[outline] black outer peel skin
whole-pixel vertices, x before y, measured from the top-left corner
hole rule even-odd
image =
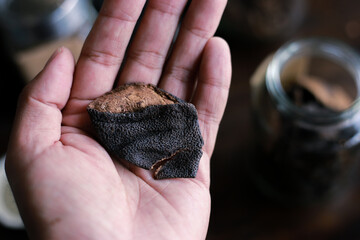
[[[203,140],[200,131],[196,109],[193,105],[175,97],[178,102],[173,104],[149,106],[141,110],[135,112],[117,113],[101,112],[91,108],[87,109],[91,120],[101,142],[109,152],[118,157],[126,160],[141,168],[150,169],[156,162],[166,159],[155,175],[155,179],[176,178],[194,178],[197,172],[199,163],[202,153]]]

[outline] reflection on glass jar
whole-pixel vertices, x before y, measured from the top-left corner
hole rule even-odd
[[[263,62],[251,80],[253,105],[258,143],[263,152],[250,163],[252,173],[257,184],[266,193],[277,200],[301,203],[307,203],[326,198],[339,189],[344,189],[348,186],[359,156],[360,128],[360,61],[358,55],[347,46],[337,41],[326,39],[305,39],[286,44],[275,53]]]

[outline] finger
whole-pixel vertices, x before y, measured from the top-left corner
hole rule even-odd
[[[164,72],[163,76],[160,82],[160,87],[172,93],[177,96],[186,100],[190,98],[193,88],[194,82],[193,82],[197,74],[198,65],[202,52],[207,41],[212,37],[216,30],[219,23],[226,4],[226,0],[199,0],[197,1],[192,1],[183,21],[181,28],[172,53]]]
[[[122,84],[132,82],[138,82],[151,83],[156,85],[160,78],[165,60],[176,30],[180,16],[187,2],[186,0],[149,0],[140,25],[136,35],[127,54],[125,65],[120,76],[119,84]]]
[[[99,96],[112,89],[114,82],[130,38],[134,29],[136,22],[139,17],[146,0],[132,0],[131,2],[123,0],[109,0],[104,2],[103,6],[95,23],[85,43],[76,68],[74,85],[71,95],[71,99],[84,100],[90,100]]]
[[[30,152],[34,154],[40,153],[45,148],[53,144],[60,139],[62,115],[61,111],[67,103],[70,93],[73,78],[74,64],[74,59],[70,51],[65,48],[59,48],[54,54],[42,71],[30,84],[25,87],[19,99],[19,104],[10,142],[9,149],[15,151],[16,153],[23,152],[23,156],[28,156]]]
[[[203,148],[205,154],[208,158],[204,157],[200,162],[199,172],[205,172],[208,177],[209,165],[209,158],[211,157],[214,147],[219,125],[222,118],[227,101],[231,78],[231,60],[229,47],[223,39],[215,37],[209,40],[205,47],[200,66],[198,84],[194,96],[193,103],[196,107],[198,112],[198,116],[201,132],[203,136],[205,144]]]

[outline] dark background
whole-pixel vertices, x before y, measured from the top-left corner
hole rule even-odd
[[[296,38],[319,36],[336,38],[346,42],[358,52],[360,45],[360,1],[354,0],[297,0],[256,0],[250,1],[230,0],[217,35],[225,38],[229,43],[232,52],[233,70],[233,75],[228,104],[219,132],[216,148],[212,158],[212,183],[211,187],[212,201],[212,210],[208,235],[207,239],[252,239],[256,240],[269,239],[315,239],[344,240],[360,239],[360,194],[356,191],[340,202],[330,201],[326,204],[317,204],[310,206],[283,206],[264,197],[253,185],[244,166],[246,161],[251,160],[254,156],[253,144],[255,135],[252,128],[252,122],[250,100],[251,95],[249,81],[250,77],[262,60],[285,42]],[[0,101],[1,105],[0,124],[0,155],[5,154],[8,138],[16,106],[17,97],[23,86],[24,81],[17,66],[11,59],[4,46],[0,40],[0,74],[1,88]],[[0,226],[0,239],[27,239],[25,231],[13,231]]]

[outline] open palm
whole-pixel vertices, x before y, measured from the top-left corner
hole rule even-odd
[[[42,72],[25,88],[20,98],[17,116],[7,154],[6,169],[17,203],[30,237],[38,239],[205,239],[210,214],[209,175],[209,162],[214,146],[218,127],[226,104],[231,72],[230,54],[227,44],[221,39],[212,37],[219,23],[226,1],[222,0],[206,0],[192,1],[184,17],[174,45],[173,40],[179,20],[187,1],[183,0],[166,1],[162,0],[148,0],[141,22],[128,48],[135,25],[144,5],[145,0],[109,0],[104,3],[98,18],[84,45],[80,58],[76,65],[70,52],[64,48],[60,48],[49,61]],[[116,85],[130,82],[152,83],[179,97],[192,102],[198,110],[200,127],[205,143],[197,177],[193,179],[178,179],[154,180],[151,172],[134,166],[124,161],[114,160],[94,138],[86,107],[92,100],[109,91]],[[126,61],[123,63],[126,49]]]

